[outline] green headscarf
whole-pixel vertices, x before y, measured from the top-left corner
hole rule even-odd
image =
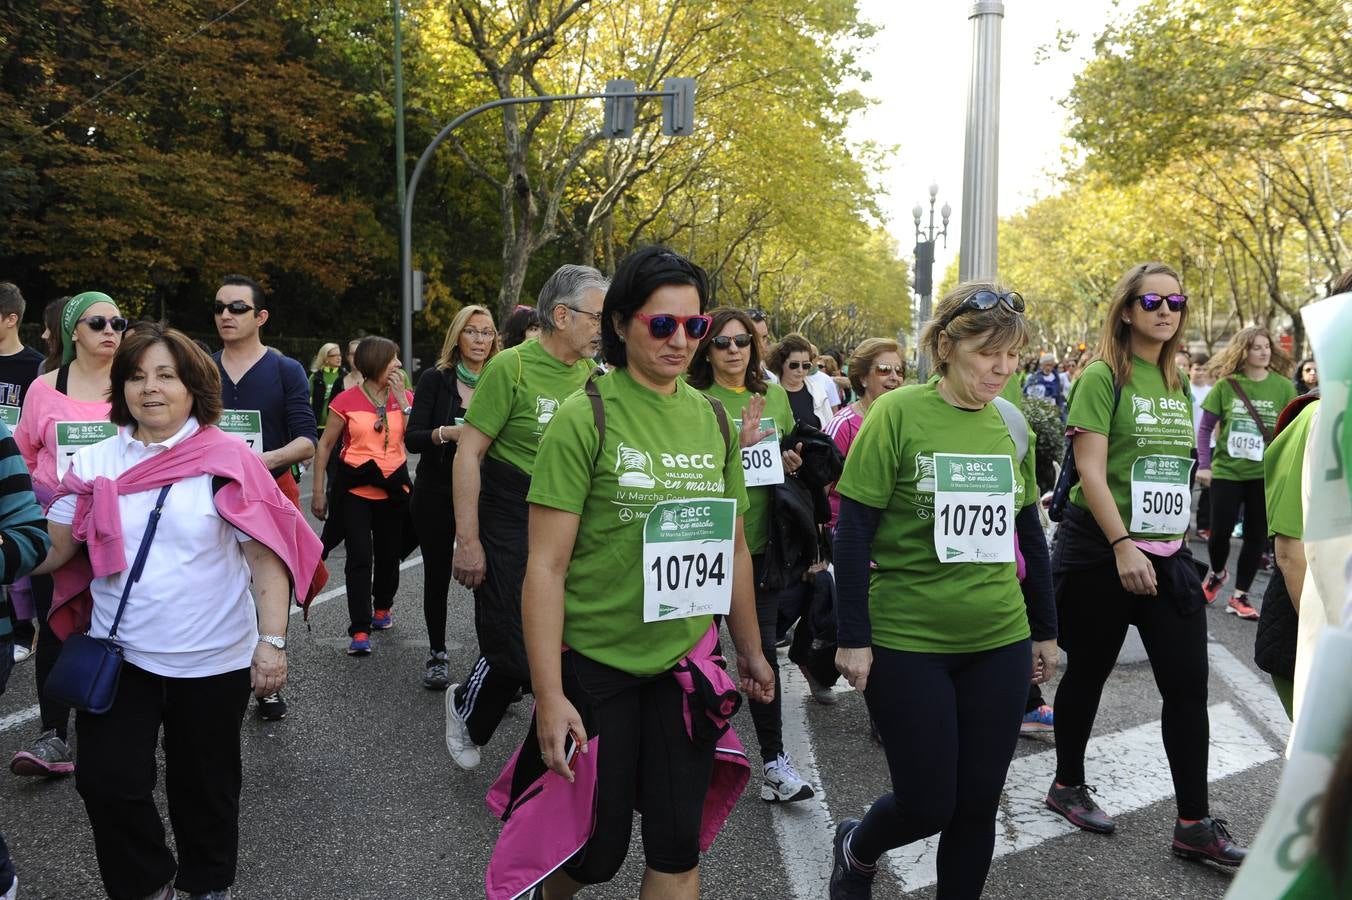
[[[96,291],[87,291],[72,297],[65,306],[62,315],[62,343],[63,349],[62,364],[66,365],[73,361],[76,355],[74,332],[79,320],[90,307],[99,303],[107,303],[117,307],[116,302],[107,294]]]

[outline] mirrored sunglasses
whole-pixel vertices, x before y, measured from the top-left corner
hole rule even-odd
[[[1176,294],[1163,295],[1156,293],[1145,293],[1134,298],[1145,311],[1157,311],[1163,303],[1167,303],[1169,310],[1175,312],[1182,310],[1186,305],[1188,297],[1182,293]]]
[[[730,346],[734,344],[739,348],[745,348],[750,345],[752,338],[749,334],[744,333],[736,335],[721,335],[711,339],[711,344],[718,349],[723,350],[727,350]]]
[[[711,327],[712,319],[709,315],[679,316],[667,314],[658,314],[652,315],[635,313],[634,317],[647,324],[651,336],[656,339],[663,340],[670,338],[678,327],[683,327],[688,338],[695,340],[702,339]]]

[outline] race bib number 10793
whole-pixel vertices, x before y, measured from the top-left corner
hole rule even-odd
[[[937,558],[943,563],[975,562],[980,563],[1014,563],[1015,482],[1012,459],[1005,455],[963,455],[936,453],[934,457],[936,480],[934,504],[934,541]]]

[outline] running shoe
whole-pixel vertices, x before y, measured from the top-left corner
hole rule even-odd
[[[1185,859],[1200,860],[1209,860],[1223,866],[1233,867],[1241,865],[1247,855],[1247,849],[1239,846],[1233,842],[1225,821],[1206,817],[1191,825],[1176,822],[1172,840],[1172,850],[1175,855]]]
[[[10,887],[6,890],[4,894],[0,894],[0,900],[16,900],[18,893],[18,886],[19,880],[16,874],[13,878]]]
[[[355,656],[366,656],[371,654],[371,645],[369,632],[358,632],[353,634],[347,651],[348,655]]]
[[[1237,616],[1242,619],[1255,621],[1259,619],[1259,613],[1248,601],[1246,595],[1240,594],[1235,594],[1228,600],[1227,605],[1226,612]]]
[[[846,845],[848,838],[861,824],[860,819],[850,818],[842,821],[837,825],[833,842],[834,863],[829,885],[829,900],[870,900],[872,887],[877,868],[876,864],[870,867],[865,867],[856,863],[851,863]]]
[[[448,657],[446,651],[434,651],[426,662],[422,682],[425,687],[432,690],[447,690],[450,684],[449,677]]]
[[[1032,735],[1054,732],[1054,708],[1046,704],[1042,704],[1036,709],[1024,714],[1019,731],[1023,735]]]
[[[13,660],[16,665],[23,662],[32,656],[34,651],[31,647],[22,644],[16,643],[13,648]]]
[[[177,895],[172,883],[170,883],[146,896],[143,900],[175,900]]]
[[[188,895],[188,900],[231,900],[231,892],[228,888],[224,890],[219,890],[201,893],[192,893]]]
[[[1210,539],[1212,532],[1210,528],[1199,528],[1196,529],[1196,535],[1199,540],[1203,541],[1207,541]]]
[[[467,725],[456,708],[455,694],[458,684],[451,684],[445,694],[445,710],[446,718],[445,737],[447,749],[456,765],[465,770],[472,770],[480,764],[480,750],[470,736]]]
[[[49,729],[41,734],[29,749],[16,752],[9,767],[14,775],[36,777],[56,777],[70,775],[75,771],[75,759],[66,742],[59,737],[54,729]]]
[[[392,626],[392,612],[389,608],[382,610],[375,610],[372,616],[371,624],[372,630],[389,630]]]
[[[813,788],[799,776],[786,753],[781,752],[776,759],[763,764],[763,774],[762,799],[771,802],[794,802],[808,799],[814,795]]]
[[[1244,535],[1244,529],[1243,522],[1237,523],[1232,532],[1232,536],[1237,539],[1242,539]]]
[[[263,697],[258,700],[257,711],[260,718],[265,721],[280,721],[286,718],[287,710],[287,704],[278,691],[277,692]]]
[[[1115,829],[1115,822],[1090,796],[1096,792],[1094,788],[1086,784],[1071,786],[1061,786],[1054,781],[1044,801],[1047,808],[1061,815],[1077,827],[1087,831],[1104,834],[1111,834]]]
[[[1228,580],[1228,571],[1223,571],[1218,574],[1214,572],[1208,573],[1203,585],[1203,591],[1207,604],[1213,604],[1222,587]]]
[[[816,702],[825,705],[834,705],[837,701],[836,694],[832,688],[823,684],[815,679],[805,666],[800,665],[799,670],[808,684],[811,695]]]

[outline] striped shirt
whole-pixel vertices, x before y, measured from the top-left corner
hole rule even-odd
[[[8,426],[0,421],[0,541],[0,584],[7,585],[28,573],[44,559],[50,546],[45,520],[34,495],[31,477]],[[9,595],[6,589],[0,595],[0,638],[7,637],[11,632]]]

